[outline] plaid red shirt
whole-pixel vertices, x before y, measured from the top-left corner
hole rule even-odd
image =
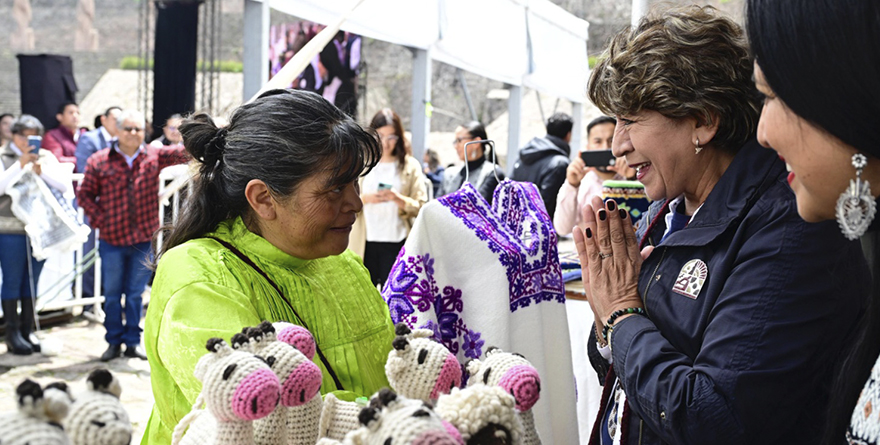
[[[125,246],[150,241],[153,234],[159,227],[158,204],[158,179],[160,171],[166,167],[187,162],[190,158],[182,145],[157,148],[143,144],[129,169],[124,156],[115,150],[118,142],[114,142],[110,148],[100,150],[89,157],[84,174],[84,178],[77,191],[78,202],[90,220],[90,226],[100,230],[100,240],[115,246]]]

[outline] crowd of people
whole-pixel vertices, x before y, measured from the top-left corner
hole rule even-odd
[[[586,84],[589,100],[605,114],[587,123],[585,147],[572,147],[573,118],[558,112],[545,121],[546,132],[522,146],[510,180],[533,183],[557,236],[573,236],[592,319],[587,354],[603,388],[590,444],[880,444],[880,364],[880,296],[876,204],[880,174],[880,61],[876,50],[849,50],[880,38],[880,5],[866,0],[795,4],[781,0],[748,0],[746,29],[711,7],[660,7],[612,38]],[[505,177],[483,123],[472,121],[456,126],[453,144],[461,161],[444,167],[432,149],[417,161],[398,113],[385,107],[362,125],[354,120],[352,109],[303,89],[272,90],[235,110],[225,124],[204,113],[169,118],[159,139],[146,143],[144,115],[112,106],[98,118],[99,128],[82,131],[77,104],[65,103],[58,109],[58,127],[47,131],[33,116],[0,115],[0,191],[31,173],[62,195],[74,186],[58,164],[85,175],[75,194],[89,226],[100,231],[107,350],[101,360],[125,356],[149,359],[155,402],[143,443],[168,443],[178,422],[191,410],[202,387],[192,372],[209,338],[226,337],[263,321],[290,321],[308,329],[316,340],[315,361],[322,373],[321,391],[351,401],[389,385],[383,368],[395,334],[388,305],[380,294],[420,212],[434,199],[470,187],[490,205]],[[41,350],[33,331],[35,284],[42,265],[31,253],[23,222],[12,212],[12,196],[0,195],[0,290],[9,352],[26,355]],[[194,167],[182,213],[155,246],[158,175],[164,167],[190,162]],[[639,216],[608,195],[609,182],[635,186],[652,200]],[[141,295],[152,272],[154,276],[141,350]],[[343,32],[331,45],[338,63],[349,36]],[[611,164],[580,154],[609,152]]]

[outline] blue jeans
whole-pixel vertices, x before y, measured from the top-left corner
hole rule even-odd
[[[112,345],[126,344],[128,346],[139,346],[141,330],[139,326],[143,308],[142,301],[142,295],[150,276],[150,271],[144,263],[149,259],[150,243],[146,242],[127,246],[115,246],[101,241],[99,249],[102,264],[101,268],[103,292],[105,299],[104,305],[105,317],[104,324],[107,332],[105,338],[108,343]],[[126,297],[126,303],[123,309],[121,299],[124,293]],[[125,323],[123,327],[123,311],[125,316]]]
[[[16,300],[32,297],[31,287],[36,291],[36,286],[45,261],[38,261],[32,257],[28,258],[27,247],[28,240],[25,234],[0,234],[0,271],[2,271],[2,287],[0,287],[0,299],[7,300]],[[28,259],[31,263],[31,271],[28,270]],[[33,278],[31,282],[31,273]]]

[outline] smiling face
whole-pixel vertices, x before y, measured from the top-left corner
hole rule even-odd
[[[297,188],[292,195],[276,201],[276,218],[270,221],[261,221],[262,235],[276,247],[288,254],[301,259],[314,259],[341,254],[348,246],[349,236],[357,214],[363,207],[356,181],[343,186],[327,186],[331,173],[322,171],[304,180]]]
[[[837,199],[849,184],[849,180],[855,178],[855,170],[851,163],[851,159],[856,150],[797,115],[777,97],[767,83],[760,68],[756,62],[755,67],[755,84],[759,91],[766,96],[762,110],[758,127],[758,141],[765,147],[774,149],[786,163],[790,171],[788,181],[796,196],[799,214],[805,221],[812,222],[834,219]],[[872,168],[872,159],[876,165],[876,160],[869,158],[868,168]]]
[[[637,169],[637,179],[644,184],[646,193],[652,200],[671,199],[686,193],[698,193],[699,176],[691,174],[695,171],[704,171],[700,166],[702,160],[700,156],[695,155],[695,131],[696,125],[694,119],[670,119],[653,110],[644,110],[632,116],[619,116],[613,138],[612,150],[616,157],[626,156],[627,165]]]

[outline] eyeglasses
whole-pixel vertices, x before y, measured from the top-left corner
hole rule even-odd
[[[389,135],[381,138],[382,141],[385,142],[395,142],[400,139],[399,138],[399,137],[395,135]]]
[[[453,142],[453,145],[457,145],[461,143],[462,142],[475,139],[475,137],[466,137],[464,138],[455,138]]]
[[[144,131],[144,127],[123,127],[122,130],[127,133],[133,133],[131,132],[139,133]]]

